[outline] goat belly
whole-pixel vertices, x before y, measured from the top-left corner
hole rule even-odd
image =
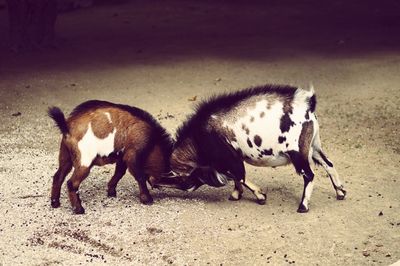
[[[288,156],[287,156],[283,153],[279,154],[281,155],[271,156],[267,156],[260,158],[253,158],[246,156],[242,159],[247,163],[255,166],[274,167],[286,165],[290,163],[290,160]]]
[[[114,152],[113,152],[107,156],[98,156],[94,159],[93,164],[93,165],[102,166],[108,164],[112,164],[116,162],[120,153]]]

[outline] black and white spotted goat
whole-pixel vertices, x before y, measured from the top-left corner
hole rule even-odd
[[[231,200],[239,200],[243,192],[242,184],[253,192],[260,204],[265,204],[266,196],[259,187],[245,179],[245,169],[243,161],[256,166],[269,166],[274,167],[293,163],[297,173],[304,177],[304,192],[297,212],[307,212],[314,183],[314,174],[310,166],[311,160],[323,166],[332,181],[338,200],[344,199],[346,192],[332,163],[322,151],[319,133],[319,125],[315,114],[316,104],[316,98],[313,88],[308,91],[296,87],[286,86],[267,85],[261,87],[251,88],[228,94],[213,97],[203,102],[197,107],[196,112],[177,130],[177,138],[171,158],[171,176],[161,179],[157,185],[191,191],[205,184],[217,187],[223,186],[232,178],[235,183],[235,188],[230,197]]]

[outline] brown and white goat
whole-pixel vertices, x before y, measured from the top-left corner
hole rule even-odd
[[[138,182],[140,193],[140,201],[145,204],[150,204],[153,200],[148,190],[146,182],[150,176],[156,180],[169,170],[169,160],[172,149],[172,141],[169,135],[150,114],[138,108],[125,105],[115,104],[103,101],[92,100],[83,103],[76,107],[67,119],[59,108],[55,107],[49,108],[48,114],[55,121],[63,136],[61,142],[59,157],[59,168],[53,178],[51,197],[51,205],[55,208],[60,207],[60,192],[61,186],[67,174],[74,168],[72,176],[67,183],[68,193],[74,213],[79,214],[85,213],[78,192],[81,183],[88,175],[93,165],[100,166],[116,162],[115,172],[108,184],[108,196],[115,197],[117,184],[128,169]]]
[[[245,179],[245,169],[243,161],[256,166],[266,166],[275,167],[292,163],[297,173],[303,175],[304,181],[303,193],[298,212],[307,212],[313,186],[314,174],[309,164],[312,160],[324,167],[330,177],[338,199],[344,199],[346,192],[333,165],[322,151],[319,133],[319,125],[315,114],[316,98],[313,88],[309,91],[289,86],[281,86],[267,85],[214,97],[200,104],[194,114],[178,129],[176,141],[171,158],[171,177],[162,179],[157,185],[174,187],[185,190],[194,190],[205,183],[215,187],[226,185],[228,179],[233,179],[235,183],[235,189],[231,195],[230,200],[239,200],[243,192],[242,184],[255,194],[260,204],[265,204],[266,196],[259,187]]]

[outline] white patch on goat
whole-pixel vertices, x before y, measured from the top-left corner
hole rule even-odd
[[[78,143],[78,147],[80,152],[81,158],[81,165],[84,166],[89,167],[97,155],[102,156],[107,156],[114,151],[114,140],[116,132],[116,128],[114,128],[112,132],[105,138],[101,139],[95,136],[90,122],[87,131],[83,137]]]
[[[111,116],[112,115],[108,112],[103,113],[105,114],[109,122],[112,123]]]
[[[239,190],[235,189],[231,194],[231,197],[236,200],[239,200],[240,196],[240,194]]]
[[[304,197],[303,202],[302,202],[304,206],[308,209],[308,204],[310,200],[313,189],[314,183],[313,181],[312,181],[308,183],[305,189]]]

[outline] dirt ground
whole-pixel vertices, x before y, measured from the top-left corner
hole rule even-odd
[[[400,260],[400,88],[400,5],[394,1],[379,1],[374,4],[363,1],[266,1],[174,1],[151,1],[139,0],[110,5],[101,5],[60,15],[57,22],[57,49],[17,54],[7,52],[6,38],[0,38],[0,265],[80,265],[85,264],[154,265],[287,265],[389,265]],[[234,185],[218,189],[203,187],[192,193],[169,190],[151,190],[155,203],[151,206],[143,206],[138,199],[138,188],[133,178],[127,174],[119,183],[117,198],[106,198],[106,185],[113,172],[113,166],[96,168],[82,185],[80,191],[86,214],[73,216],[64,184],[59,209],[51,209],[49,197],[52,176],[56,170],[60,135],[46,114],[47,106],[56,105],[68,113],[78,104],[89,99],[102,99],[136,106],[151,112],[172,134],[197,102],[211,94],[268,83],[280,83],[306,86],[312,81],[318,98],[317,112],[319,117],[323,145],[345,183],[348,193],[346,200],[337,201],[329,180],[321,167],[316,169],[316,182],[308,214],[296,213],[304,183],[291,166],[274,169],[247,167],[247,177],[268,192],[267,205],[257,205],[254,196],[247,191],[241,201],[232,202],[227,199]],[[0,11],[0,36],[7,36],[6,9]]]

